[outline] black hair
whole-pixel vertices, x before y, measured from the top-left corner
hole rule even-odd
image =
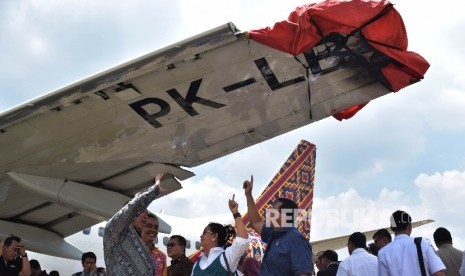
[[[3,246],[9,247],[13,242],[14,241],[15,241],[19,243],[21,242],[21,238],[18,237],[12,234],[6,238],[3,243],[5,245]]]
[[[294,224],[297,218],[297,217],[294,216],[299,214],[297,214],[296,210],[298,210],[298,206],[293,200],[286,198],[278,198],[277,201],[281,203],[281,205],[279,208],[280,213],[282,214],[282,212],[284,209],[286,213],[285,214],[291,218],[285,221],[289,224]]]
[[[387,229],[384,228],[380,229],[373,234],[373,240],[384,237],[390,242],[392,241],[391,233],[387,230]]]
[[[148,219],[149,218],[155,218],[158,222],[158,217],[154,214],[150,212],[147,212]]]
[[[136,216],[133,218],[135,219],[141,214],[145,212],[146,214],[147,212],[147,216],[149,213],[152,213],[147,210],[149,209],[143,208],[141,209],[136,212]]]
[[[179,244],[185,247],[186,247],[187,243],[186,239],[183,236],[179,235],[173,235],[169,238],[172,239],[176,239]]]
[[[184,255],[186,252],[186,248],[187,242],[185,238],[183,236],[179,235],[173,235],[169,238],[171,239],[169,240],[174,239],[182,246],[183,246]]]
[[[335,262],[338,261],[338,254],[333,250],[325,250],[321,256],[321,258],[326,258],[331,261]]]
[[[158,217],[154,214],[150,212],[147,213],[147,218],[150,219],[154,219],[156,222],[154,226],[158,232],[159,228],[159,221]],[[142,231],[141,229],[140,237],[142,237]]]
[[[412,224],[411,223],[412,220],[409,214],[404,211],[398,210],[392,214],[391,219],[391,230],[395,232],[403,231],[407,229],[407,227]]]
[[[55,270],[51,271],[50,270],[49,276],[59,276],[59,272]]]
[[[366,237],[363,233],[359,232],[354,232],[354,233],[350,235],[348,241],[352,243],[356,248],[366,248]]]
[[[452,243],[452,239],[451,234],[447,229],[443,227],[440,227],[436,229],[433,235],[433,236],[435,243]]]
[[[325,251],[320,251],[316,253],[315,256],[320,262],[322,257],[322,256],[324,252]]]
[[[36,269],[40,270],[41,269],[40,262],[39,264],[38,260],[34,259],[31,259],[29,262],[31,270],[32,269]]]
[[[209,227],[211,231],[212,232],[218,235],[218,246],[225,248],[229,247],[232,244],[228,241],[236,236],[236,232],[234,228],[230,225],[224,225],[217,223],[216,223],[210,222],[207,227]]]
[[[84,264],[86,258],[90,258],[94,260],[96,263],[97,258],[95,254],[92,252],[85,252],[87,253],[83,253],[81,259],[81,263]]]

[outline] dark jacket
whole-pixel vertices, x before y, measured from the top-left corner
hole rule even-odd
[[[320,271],[318,271],[317,276],[334,276],[338,273],[337,272],[339,264],[337,263],[330,263],[327,268],[323,269]]]

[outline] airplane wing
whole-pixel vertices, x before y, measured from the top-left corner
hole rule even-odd
[[[315,253],[325,250],[329,249],[336,250],[341,249],[347,247],[347,242],[350,235],[346,235],[325,239],[311,242],[312,247],[312,251]],[[434,220],[428,219],[426,220],[412,222],[412,227],[414,228],[430,223],[434,222]],[[362,232],[367,238],[367,240],[371,240],[375,232],[379,230],[379,228],[373,230]],[[393,232],[389,226],[385,228],[393,235]]]
[[[364,105],[369,101],[393,91],[380,72],[386,66],[396,62],[367,43],[361,34],[349,36],[343,48],[330,36],[326,36],[300,54],[290,54],[255,41],[260,36],[253,32],[246,35],[238,30],[231,22],[222,26],[146,55],[57,90],[0,114],[0,238],[13,233],[21,236],[29,249],[46,254],[70,258],[79,258],[82,253],[62,239],[110,217],[135,193],[150,185],[156,172],[167,172],[164,184],[170,193],[182,187],[177,179],[184,180],[194,175],[181,167],[193,167],[316,121]]]

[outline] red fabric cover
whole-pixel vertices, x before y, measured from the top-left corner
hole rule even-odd
[[[389,1],[383,0],[328,0],[315,4],[307,4],[296,8],[289,16],[287,21],[278,22],[272,27],[249,31],[248,35],[253,40],[289,54],[297,55],[317,44],[323,37],[331,33],[336,32],[348,34],[364,25],[391,5]],[[402,17],[392,6],[386,13],[375,21],[361,28],[362,33],[372,46],[384,54],[394,59],[397,63],[390,63],[381,71],[391,86],[392,91],[396,92],[405,87],[422,79],[430,65],[426,60],[416,53],[407,51],[408,40]],[[346,119],[351,117],[367,103],[362,103],[341,112],[333,116],[339,120]]]
[[[353,106],[337,113],[333,115],[333,117],[340,121],[344,119],[348,119],[352,117],[360,110],[369,103],[367,102],[368,103],[364,103],[357,105]]]

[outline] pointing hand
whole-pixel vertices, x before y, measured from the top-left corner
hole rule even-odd
[[[249,182],[249,180],[245,180],[243,184],[243,188],[245,192],[246,196],[247,195],[252,193],[253,185],[253,176],[252,174]]]
[[[235,195],[234,193],[232,199],[229,200],[228,205],[229,203],[229,208],[232,214],[234,214],[238,212],[238,204],[235,200]]]

